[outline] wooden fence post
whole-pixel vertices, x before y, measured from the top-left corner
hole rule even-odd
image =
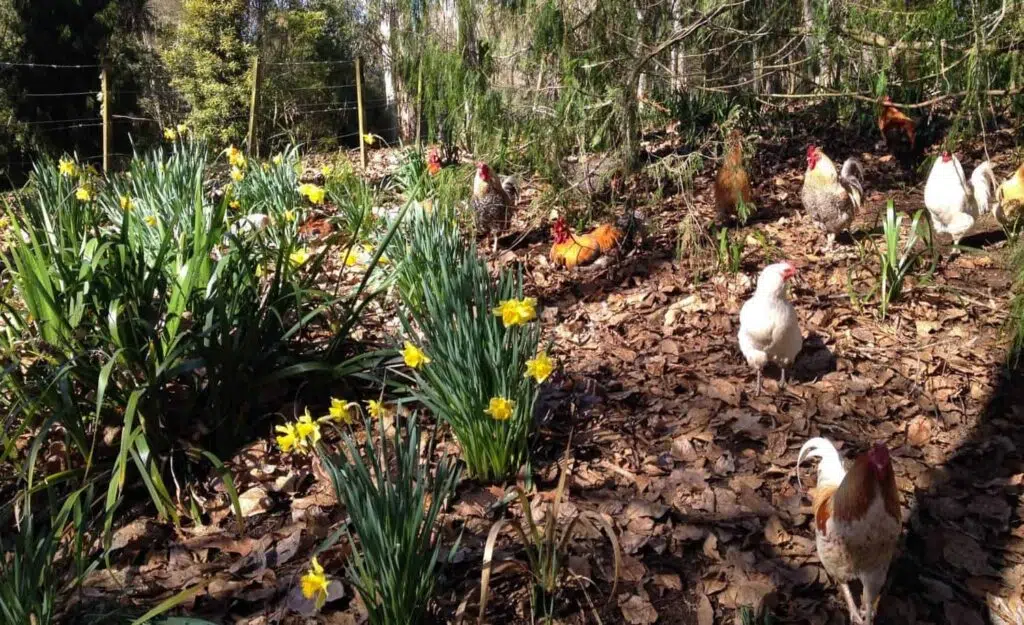
[[[365,131],[362,86],[362,57],[360,56],[355,59],[355,72],[359,133],[359,139],[361,163],[364,170],[368,167],[366,144],[364,137]]]
[[[255,139],[256,118],[260,79],[261,75],[260,60],[258,55],[254,58],[253,65],[253,80],[251,96],[248,129],[246,141],[246,148],[249,153],[259,157],[258,146],[254,143]]]
[[[423,77],[423,55],[421,50],[419,62],[417,84],[417,102],[416,113],[417,117],[416,124],[416,145],[417,151],[421,149],[422,124],[423,112],[423,95],[422,91]]]
[[[104,173],[108,172],[109,167],[111,130],[110,117],[109,69],[108,63],[104,62],[101,69],[102,125],[102,133],[103,131],[102,144],[103,159],[102,161]]]

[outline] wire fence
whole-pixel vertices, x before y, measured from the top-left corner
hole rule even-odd
[[[300,141],[306,145],[359,148],[365,154],[367,139],[391,142],[399,133],[394,100],[368,89],[360,59],[256,62],[269,77],[263,78],[256,72],[255,92],[248,106],[239,108],[236,113],[217,117],[217,123],[248,127],[245,144],[253,151],[285,142]],[[109,68],[101,64],[55,64],[7,60],[0,62],[0,71],[7,68],[33,72],[58,72],[58,79],[71,73],[91,75],[88,81],[76,75],[75,88],[65,91],[41,89],[18,94],[23,118],[8,119],[8,128],[20,127],[35,137],[34,143],[42,146],[59,144],[85,161],[103,161],[105,168],[115,159],[131,159],[131,153],[113,150],[112,145],[133,147],[162,140],[164,130],[186,122],[193,111],[185,94],[167,84],[158,84],[149,89],[134,85],[121,89],[110,87],[116,77]],[[330,84],[300,84],[286,84],[291,75],[315,66],[332,68]],[[0,169],[29,168],[35,159],[11,158],[0,160]],[[351,71],[351,80],[337,80],[339,71]],[[95,79],[96,89],[83,89],[82,84]],[[156,65],[143,66],[140,71],[164,69]],[[383,84],[382,76],[371,76],[374,85]],[[99,144],[106,147],[100,153],[90,154]],[[86,102],[73,103],[80,97]],[[69,99],[73,104],[59,104]]]

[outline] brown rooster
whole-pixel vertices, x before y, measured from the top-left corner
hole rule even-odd
[[[797,465],[806,457],[820,457],[817,483],[813,500],[816,543],[819,558],[829,575],[839,583],[848,606],[852,623],[860,625],[872,625],[879,597],[901,533],[902,521],[899,496],[888,450],[885,445],[879,443],[857,458],[849,472],[844,469],[837,450],[831,442],[823,438],[812,438],[803,445],[798,454]],[[856,604],[848,585],[855,579],[862,583],[863,591],[860,609]]]
[[[432,148],[428,154],[427,165],[427,169],[430,175],[435,175],[443,168],[438,152],[437,148]]]
[[[511,175],[499,181],[485,162],[479,162],[472,187],[471,206],[475,214],[478,232],[486,234],[494,233],[494,241],[492,252],[496,252],[499,233],[508,228],[515,205],[514,199],[518,194],[514,179]]]
[[[624,213],[613,223],[602,224],[584,234],[573,234],[563,217],[559,215],[552,227],[553,242],[549,257],[553,264],[571,269],[588,265],[602,258],[612,258],[613,252],[629,249],[642,226],[643,215],[642,211],[634,211],[627,201]]]
[[[906,171],[913,172],[916,164],[917,147],[916,126],[913,120],[894,106],[890,97],[885,96],[882,106],[882,110],[878,119],[878,126],[889,151]]]
[[[861,164],[855,158],[849,158],[844,162],[841,172],[819,147],[809,145],[806,152],[807,168],[801,193],[802,202],[808,214],[827,234],[827,250],[832,248],[836,234],[847,229],[861,205],[864,192],[862,183],[863,171]]]
[[[723,221],[736,215],[740,201],[750,209],[752,201],[752,194],[748,174],[744,167],[743,159],[742,138],[738,130],[734,129],[730,134],[724,162],[717,174],[714,187],[715,203],[719,221]]]

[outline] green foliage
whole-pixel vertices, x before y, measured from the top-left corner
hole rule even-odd
[[[254,55],[253,47],[245,41],[243,32],[246,22],[247,0],[184,0],[182,20],[174,37],[174,44],[163,56],[172,77],[171,85],[180,92],[190,108],[187,120],[188,125],[201,135],[214,137],[225,143],[240,140],[245,134],[245,119],[238,113],[247,110],[252,82],[251,62]]]
[[[879,250],[880,270],[879,294],[880,298],[880,314],[884,319],[887,315],[890,304],[901,296],[905,279],[918,265],[924,254],[916,245],[923,241],[927,250],[932,251],[932,238],[929,221],[924,209],[917,210],[910,225],[910,235],[901,248],[900,244],[901,226],[904,218],[902,214],[896,216],[893,200],[888,200],[885,219],[883,223],[883,241],[884,247]],[[932,267],[928,272],[929,276],[934,269],[934,256]]]
[[[461,472],[454,460],[443,454],[432,472],[430,466],[434,456],[434,438],[429,438],[421,455],[421,437],[415,413],[405,421],[394,421],[393,435],[388,436],[383,420],[367,421],[365,442],[359,444],[351,433],[342,433],[343,455],[321,457],[338,495],[351,519],[345,529],[354,548],[347,566],[348,575],[367,608],[370,625],[416,625],[424,619],[428,603],[432,596],[440,567],[458,547],[458,540],[444,558],[437,528],[438,515],[454,491]]]
[[[716,251],[718,265],[721,270],[731,274],[737,273],[741,267],[745,245],[745,240],[740,232],[734,237],[728,228],[722,227],[718,229],[717,238],[718,245]]]
[[[336,297],[322,291],[324,258],[338,252],[338,239],[328,239],[317,254],[300,246],[294,217],[306,209],[296,189],[294,150],[277,165],[249,165],[248,174],[232,187],[245,202],[237,211],[256,206],[273,218],[263,229],[232,229],[236,222],[230,192],[218,200],[205,190],[208,156],[202,143],[177,142],[169,152],[138,156],[128,175],[106,179],[63,175],[50,162],[37,165],[31,192],[9,217],[29,240],[15,239],[7,263],[18,298],[6,300],[2,314],[7,327],[21,330],[4,345],[8,358],[36,363],[25,375],[5,377],[4,409],[20,427],[4,434],[5,460],[15,454],[14,439],[31,432],[37,441],[60,435],[87,466],[97,465],[87,479],[109,478],[104,506],[108,530],[124,490],[142,484],[162,517],[176,519],[180,513],[169,492],[162,467],[167,456],[183,456],[186,475],[198,463],[219,461],[202,447],[209,444],[216,453],[227,452],[253,429],[260,391],[270,383],[308,369],[325,358],[324,347],[301,346],[295,338],[316,323],[326,326],[325,313],[335,314],[333,348],[343,341],[374,294],[365,279],[359,287]],[[111,447],[97,446],[93,440],[100,428],[119,427],[118,439]],[[76,200],[75,189],[86,185],[93,190],[91,201]],[[368,264],[367,277],[372,276],[375,262]]]
[[[567,495],[566,482],[568,471],[568,456],[555,492],[544,515],[546,522],[542,531],[534,520],[542,515],[531,503],[525,491],[517,485],[513,490],[521,508],[523,521],[506,519],[501,519],[492,526],[485,546],[483,567],[481,577],[479,622],[483,623],[489,596],[493,552],[500,532],[505,526],[511,526],[525,549],[527,562],[524,567],[531,575],[531,605],[534,616],[541,616],[541,623],[551,624],[568,570],[569,549],[578,525],[582,522],[588,523],[590,532],[595,534],[593,524],[597,524],[604,532],[612,546],[614,562],[613,584],[608,598],[614,597],[621,567],[621,550],[611,523],[597,512],[584,510],[571,513],[567,523],[560,525],[565,519],[559,513]]]

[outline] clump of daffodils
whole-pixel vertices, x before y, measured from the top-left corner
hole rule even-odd
[[[493,314],[502,318],[502,322],[506,328],[525,324],[535,319],[537,314],[536,309],[537,299],[528,297],[521,299],[513,299],[500,301],[499,305],[492,310]]]
[[[233,145],[231,145],[223,151],[227,155],[230,165],[235,168],[242,169],[246,168],[247,161],[242,151],[237,148]]]

